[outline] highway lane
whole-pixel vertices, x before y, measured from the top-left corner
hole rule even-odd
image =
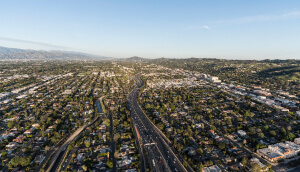
[[[147,153],[149,160],[149,164],[152,172],[153,171],[162,171],[163,169],[167,169],[161,164],[161,161],[158,161],[157,158],[161,156],[154,146],[152,146],[156,143],[151,139],[151,137],[149,134],[150,131],[149,130],[140,119],[135,112],[134,110],[131,114],[133,118],[132,120],[137,129],[142,140],[142,142]]]
[[[136,141],[139,151],[140,157],[140,161],[141,165],[140,170],[141,172],[145,172],[147,171],[146,167],[146,163],[145,156],[143,148],[142,141],[139,137],[140,137],[139,131],[136,126],[136,125],[133,124],[134,128],[132,129],[134,129],[134,133],[137,140]]]
[[[142,125],[142,128],[146,131],[140,130],[143,131],[141,135],[144,145],[147,144],[155,143],[156,144],[156,148],[152,146],[151,145],[152,150],[150,151],[148,148],[148,152],[152,153],[153,152],[157,154],[152,157],[162,157],[162,160],[168,164],[160,168],[163,169],[170,169],[170,171],[187,171],[183,166],[176,156],[173,152],[173,151],[164,140],[160,134],[156,131],[148,119],[145,119],[145,117],[141,117],[141,111],[139,111],[140,115],[137,115],[137,112],[133,114],[136,115],[137,119],[139,119],[139,123],[136,125]],[[134,109],[139,108],[138,106],[135,106]],[[155,162],[157,161],[161,163],[161,161],[159,160],[155,160]],[[166,171],[164,170],[159,170],[162,171]]]
[[[139,106],[137,100],[137,94],[138,90],[143,84],[140,79],[136,77],[136,86],[133,90],[128,97],[128,102],[132,113],[131,113],[133,120],[134,125],[138,126],[139,131],[146,151],[147,151],[151,170],[160,171],[181,171],[185,172],[187,170],[183,165],[174,152],[175,150],[168,144],[163,136],[157,130],[146,116]],[[188,171],[193,171],[192,169]]]

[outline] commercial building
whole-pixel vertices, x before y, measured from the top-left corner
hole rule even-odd
[[[211,78],[210,76],[210,81],[214,83],[221,83],[221,80],[218,79],[218,77],[212,76]]]
[[[277,161],[279,159],[283,159],[290,158],[296,156],[300,151],[300,138],[296,138],[293,143],[289,141],[278,143],[273,145],[269,145],[268,148],[265,148],[257,150],[257,152],[263,156],[265,158],[273,162],[273,161]]]

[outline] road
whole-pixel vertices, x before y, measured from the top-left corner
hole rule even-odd
[[[62,166],[61,171],[66,171],[69,164],[70,164],[72,157],[71,157],[73,153],[75,153],[77,149],[78,148],[74,148],[69,154],[64,162],[60,162],[63,163]],[[95,105],[95,101],[93,104],[94,112],[96,107],[97,107],[98,111],[98,114],[100,118],[103,117],[103,110],[101,110],[105,107],[101,107],[101,105],[100,101],[102,101],[104,96],[100,97],[96,102],[96,106]]]
[[[148,161],[151,171],[180,171],[184,172],[189,171],[193,171],[190,167],[188,171],[184,166],[183,167],[181,156],[179,161],[179,159],[174,152],[175,152],[175,149],[171,147],[170,143],[166,143],[168,142],[165,136],[160,132],[158,130],[147,117],[146,115],[139,106],[137,100],[137,95],[139,88],[143,86],[143,82],[136,76],[135,78],[136,82],[136,86],[133,90],[128,97],[128,103],[131,113],[133,125],[135,125],[140,135],[141,140],[144,146],[146,153],[148,157]]]
[[[112,153],[110,155],[111,159],[112,157],[113,165],[113,172],[116,172],[117,170],[117,162],[114,155],[115,153],[115,146],[116,144],[114,140],[114,136],[113,123],[113,118],[111,113],[109,114],[110,120],[110,127],[111,143],[111,149]]]
[[[52,157],[50,166],[48,167],[47,172],[57,171],[56,170],[56,168],[59,167],[60,162],[62,157],[61,154],[66,150],[68,145],[85,129],[92,124],[97,120],[98,120],[99,116],[97,115],[93,121],[77,129],[65,142],[58,150],[53,157]]]

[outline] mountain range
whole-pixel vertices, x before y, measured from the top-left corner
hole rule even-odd
[[[44,60],[49,59],[49,60],[53,59],[62,60],[107,60],[112,58],[101,56],[92,55],[88,54],[79,52],[67,51],[63,51],[55,50],[51,51],[37,50],[28,50],[13,48],[1,47],[0,45],[0,60],[12,60],[16,59],[37,60]]]

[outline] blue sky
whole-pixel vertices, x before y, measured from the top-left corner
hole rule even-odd
[[[112,57],[124,57],[139,56],[149,58],[165,57],[170,58],[190,58],[188,57],[239,59],[266,59],[287,58],[300,59],[300,0],[253,0],[249,1],[235,0],[183,0],[179,1],[173,0],[93,0],[51,0],[46,1],[20,0],[1,1],[0,10],[0,46],[31,49],[60,50],[77,51]]]

